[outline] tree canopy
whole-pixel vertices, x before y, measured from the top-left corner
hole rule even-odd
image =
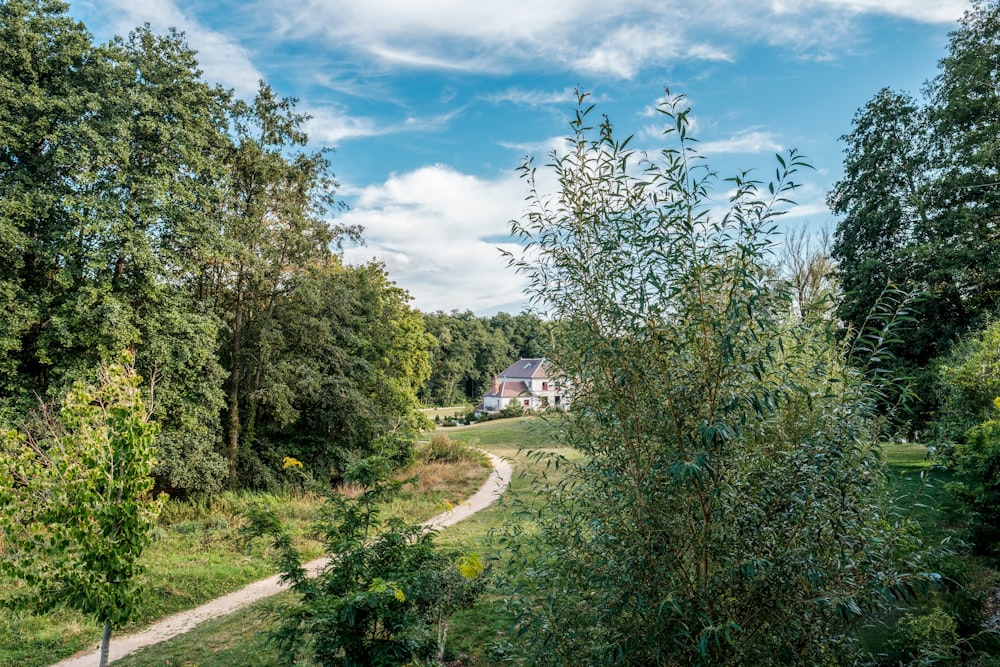
[[[194,53],[176,31],[156,36],[147,26],[100,46],[57,0],[12,0],[0,4],[0,240],[6,250],[0,260],[0,379],[0,422],[15,424],[40,396],[50,401],[125,348],[134,351],[137,369],[156,385],[157,485],[174,493],[211,492],[225,485],[267,484],[291,445],[274,439],[278,433],[295,433],[298,458],[309,461],[308,442],[318,464],[392,442],[393,457],[404,459],[414,437],[416,394],[427,377],[431,340],[424,335],[423,322],[378,264],[343,266],[338,255],[343,242],[360,240],[361,230],[338,225],[333,215],[341,208],[327,150],[308,151],[303,115],[262,81],[254,100],[245,101],[203,79]],[[326,334],[308,338],[307,325]]]
[[[915,323],[892,347],[901,372],[915,374],[923,401],[914,417],[916,425],[926,422],[934,408],[931,364],[969,332],[981,327],[1000,304],[1000,267],[994,258],[998,241],[997,206],[1000,195],[1000,155],[996,139],[1000,122],[1000,74],[994,66],[1000,50],[1000,6],[995,2],[976,2],[951,34],[948,54],[939,64],[939,74],[928,83],[921,99],[884,88],[856,114],[851,133],[845,136],[844,178],[836,184],[828,199],[832,211],[842,217],[837,226],[832,253],[838,264],[837,275],[844,293],[837,314],[850,325],[860,326],[887,284],[921,295],[913,307]]]

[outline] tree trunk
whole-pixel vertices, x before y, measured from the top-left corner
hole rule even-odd
[[[239,395],[241,343],[243,308],[243,291],[242,286],[238,287],[233,330],[233,338],[231,350],[230,371],[229,414],[228,436],[229,444],[229,483],[231,488],[237,488],[237,466],[240,432]]]
[[[99,667],[107,667],[108,663],[110,645],[110,641],[112,630],[110,622],[106,620],[102,635],[99,664]]]

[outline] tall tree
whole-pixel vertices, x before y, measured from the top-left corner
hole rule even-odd
[[[307,136],[302,129],[306,117],[294,111],[295,100],[277,97],[271,88],[263,82],[252,104],[236,101],[232,114],[235,139],[227,159],[227,195],[223,205],[223,243],[208,275],[220,317],[227,323],[228,335],[222,356],[228,372],[226,410],[226,448],[231,486],[238,484],[239,455],[248,428],[252,434],[262,370],[272,352],[268,342],[277,300],[295,283],[289,278],[330,254],[330,246],[344,233],[357,235],[358,231],[332,227],[324,217],[335,204],[334,193],[336,185],[329,171],[329,163],[324,153],[293,152],[306,145]]]
[[[65,240],[73,238],[74,217],[62,202],[76,193],[79,173],[88,170],[92,141],[88,114],[102,106],[100,83],[105,67],[101,53],[93,47],[84,26],[67,16],[67,4],[53,0],[11,0],[0,5],[0,237],[6,250],[0,258],[0,296],[6,316],[0,320],[0,390],[11,407],[30,405],[31,396],[46,390],[52,363],[44,338],[46,328],[57,327],[46,314],[68,283],[72,283],[70,263],[60,259],[67,256]]]
[[[884,89],[855,116],[852,132],[845,137],[845,175],[829,195],[830,208],[840,216],[832,251],[844,297],[837,314],[857,328],[889,283],[922,296],[913,306],[915,323],[892,348],[901,368],[917,377],[923,402],[915,419],[919,425],[933,412],[931,364],[969,331],[978,328],[1000,303],[1000,266],[993,260],[998,242],[997,207],[1000,196],[1000,158],[996,137],[1000,127],[1000,75],[994,65],[1000,55],[1000,5],[995,2],[976,2],[951,35],[949,54],[939,63],[939,74],[928,84],[923,101]]]
[[[84,27],[65,16],[66,6],[58,2],[18,0],[0,6],[3,91],[0,98],[0,152],[0,226],[11,250],[0,259],[0,295],[8,300],[10,317],[0,323],[0,340],[5,352],[0,368],[0,392],[12,414],[27,408],[32,395],[54,396],[125,347],[135,350],[140,371],[159,382],[157,416],[162,422],[158,445],[169,453],[157,473],[167,487],[213,489],[220,459],[214,454],[221,385],[214,353],[219,322],[191,286],[218,240],[212,202],[218,200],[218,158],[227,141],[221,121],[227,95],[202,82],[194,54],[176,33],[156,37],[146,28],[101,47],[92,46]]]

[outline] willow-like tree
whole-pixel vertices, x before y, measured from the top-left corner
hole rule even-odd
[[[729,202],[713,200],[714,175],[691,147],[683,98],[672,96],[658,109],[670,127],[671,144],[651,159],[628,148],[606,118],[596,124],[582,94],[567,152],[550,156],[558,191],[550,196],[538,190],[533,163],[527,160],[522,172],[531,190],[529,208],[512,229],[528,250],[510,261],[528,278],[533,304],[553,320],[552,361],[571,382],[573,410],[557,423],[565,440],[583,455],[577,461],[559,461],[566,480],[547,493],[544,513],[530,515],[532,531],[511,536],[522,596],[513,598],[531,664],[762,665],[826,665],[845,657],[852,625],[874,614],[894,597],[908,595],[934,577],[913,575],[922,569],[905,522],[893,520],[883,492],[883,471],[872,422],[878,375],[872,365],[893,318],[874,320],[856,345],[831,340],[828,329],[796,314],[793,297],[782,290],[770,258],[776,221],[796,186],[792,178],[808,164],[795,150],[777,157],[776,180],[764,186],[743,172],[726,182]],[[860,371],[845,362],[852,355],[865,358]]]

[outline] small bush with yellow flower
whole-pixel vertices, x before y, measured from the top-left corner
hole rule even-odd
[[[318,526],[331,562],[314,578],[307,577],[300,558],[271,510],[258,508],[248,513],[247,538],[268,537],[277,551],[283,576],[297,595],[294,601],[275,609],[280,621],[274,635],[285,662],[292,664],[306,654],[319,665],[405,665],[417,660],[443,656],[448,621],[454,611],[471,605],[482,586],[484,565],[477,554],[450,555],[437,550],[433,533],[395,517],[382,517],[382,509],[406,482],[392,479],[392,464],[386,457],[374,456],[355,462],[344,474],[345,481],[359,486],[363,492],[354,499],[330,493]],[[298,468],[290,457],[284,461],[285,470]]]

